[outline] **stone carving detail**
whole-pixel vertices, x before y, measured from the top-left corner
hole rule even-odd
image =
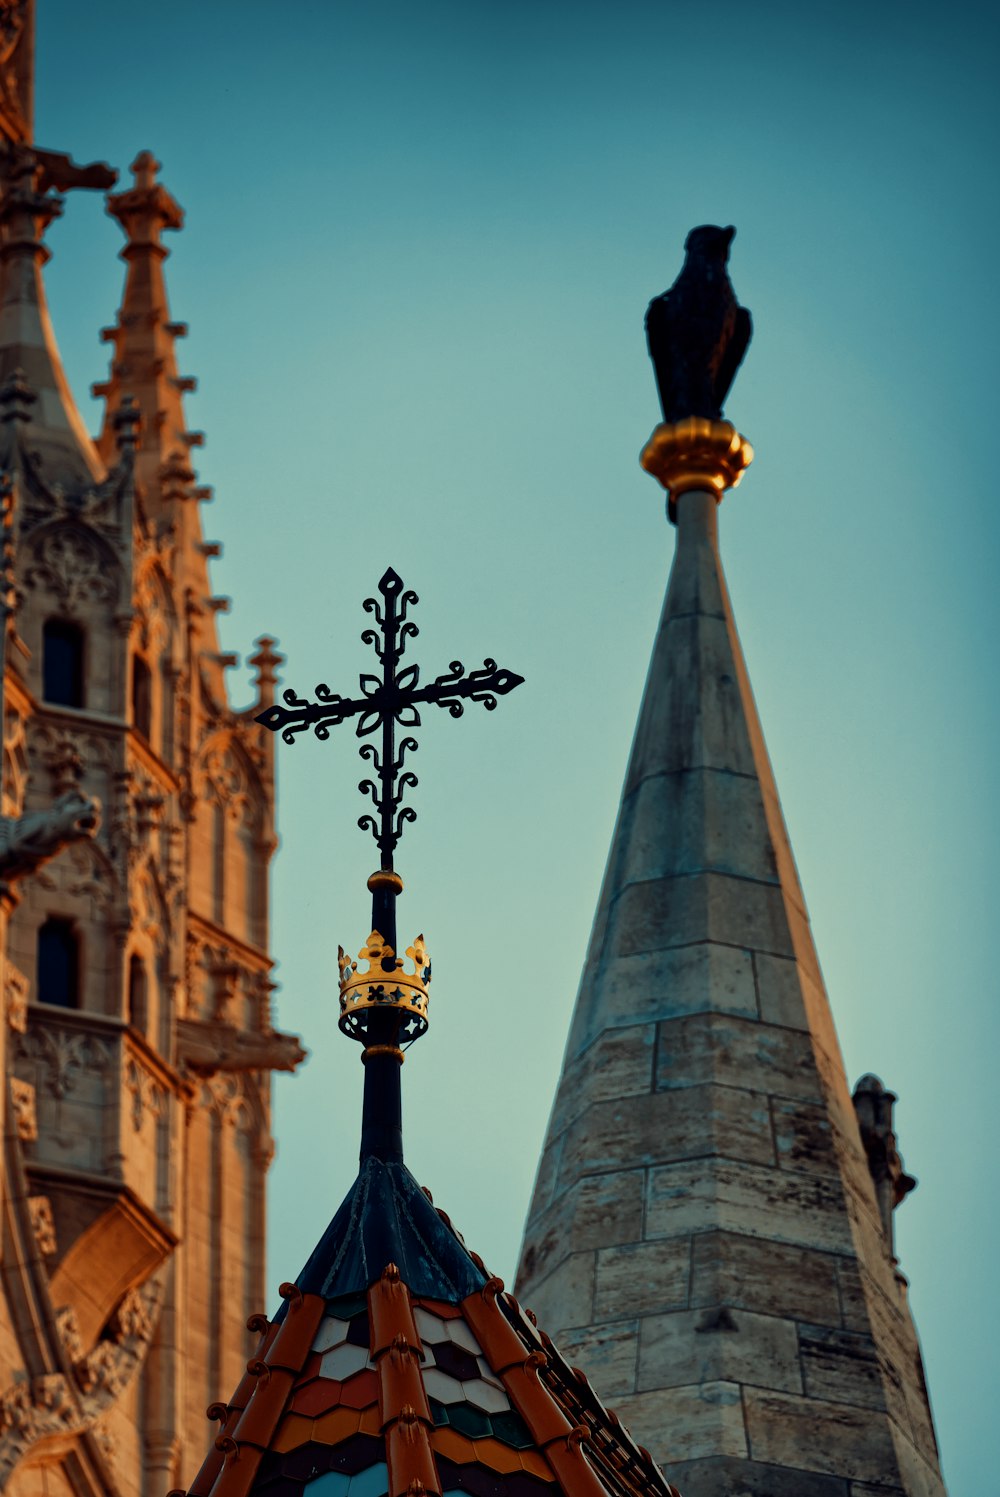
[[[234,1127],[237,1131],[246,1133],[252,1131],[255,1125],[253,1101],[244,1084],[244,1079],[239,1073],[222,1073],[206,1078],[201,1091],[201,1105],[214,1113],[224,1125]]]
[[[4,976],[4,1005],[8,1025],[13,1032],[24,1034],[27,1030],[27,1016],[29,993],[29,984],[27,978],[8,959]]]
[[[174,616],[174,610],[169,585],[160,566],[154,561],[146,564],[141,570],[134,585],[133,608],[140,647],[155,657],[161,657],[168,642]]]
[[[54,1097],[61,1099],[76,1088],[80,1075],[85,1072],[106,1076],[115,1061],[111,1045],[91,1035],[47,1024],[43,1027],[40,1023],[18,1039],[15,1057],[38,1062],[41,1082]]]
[[[897,1096],[886,1089],[879,1078],[868,1073],[859,1080],[854,1089],[852,1100],[858,1120],[862,1142],[873,1182],[887,1248],[891,1257],[895,1257],[893,1212],[909,1192],[916,1188],[917,1180],[904,1170],[893,1126],[893,1111]]]
[[[43,1437],[71,1431],[77,1423],[77,1407],[67,1379],[59,1374],[49,1374],[15,1384],[0,1395],[0,1485],[5,1484],[7,1476],[24,1451]]]
[[[35,564],[28,569],[25,580],[28,585],[45,587],[56,595],[66,613],[79,614],[95,603],[106,607],[114,603],[118,594],[118,567],[94,535],[78,527],[64,525],[46,531],[34,546]]]
[[[55,1373],[16,1383],[0,1394],[0,1491],[4,1488],[16,1463],[33,1444],[53,1434],[71,1435],[87,1429],[93,1430],[106,1454],[114,1456],[115,1446],[96,1424],[99,1419],[121,1395],[144,1360],[157,1322],[162,1298],[162,1286],[156,1278],[139,1289],[128,1292],[95,1348],[83,1359],[74,1358],[74,1380]]]
[[[131,1119],[133,1128],[137,1133],[141,1130],[145,1116],[148,1112],[156,1120],[164,1114],[167,1103],[167,1093],[164,1087],[156,1081],[147,1069],[134,1060],[130,1060],[126,1069],[125,1086],[131,1097]]]
[[[38,881],[42,888],[68,896],[93,899],[106,913],[113,909],[117,898],[119,883],[115,870],[106,852],[94,841],[75,843],[63,858],[50,869],[38,875]]]
[[[100,803],[93,797],[82,796],[78,791],[70,791],[59,798],[51,807],[44,810],[29,812],[17,818],[0,818],[0,879],[7,883],[16,882],[34,873],[69,844],[91,839],[95,836],[100,822]]]
[[[79,740],[75,735],[63,734],[56,739],[45,756],[45,763],[51,777],[52,791],[55,796],[62,796],[74,791],[78,791],[83,778],[84,766]]]
[[[8,707],[4,715],[3,760],[3,790],[0,811],[6,817],[18,817],[22,813],[28,776],[28,763],[25,720],[19,713]]]
[[[28,1198],[28,1204],[31,1223],[38,1251],[44,1256],[50,1256],[56,1253],[58,1245],[53,1214],[48,1196],[36,1196]]]
[[[35,1089],[32,1084],[13,1075],[10,1079],[11,1093],[17,1136],[22,1142],[34,1142],[38,1136]]]
[[[23,131],[25,139],[29,138],[29,126],[21,96],[22,78],[25,62],[19,63],[18,50],[23,37],[28,8],[27,0],[4,0],[0,7],[0,111],[19,132]]]
[[[106,1421],[100,1419],[93,1427],[91,1431],[92,1436],[97,1442],[106,1461],[113,1465],[119,1454],[119,1440],[108,1427]]]
[[[76,1314],[72,1306],[67,1305],[57,1309],[55,1317],[61,1340],[71,1360],[75,1362],[81,1358],[84,1350]]]

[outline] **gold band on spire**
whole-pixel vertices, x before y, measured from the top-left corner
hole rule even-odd
[[[684,420],[656,426],[640,456],[641,466],[659,481],[668,492],[670,518],[674,519],[673,508],[680,494],[693,491],[714,493],[718,501],[726,490],[737,486],[753,458],[753,449],[729,421],[687,416]]]

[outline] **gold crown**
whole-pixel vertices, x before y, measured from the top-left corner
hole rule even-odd
[[[342,947],[338,948],[338,962],[340,973],[340,1011],[339,1026],[344,1033],[363,1042],[366,1035],[369,1011],[395,1009],[401,1013],[400,1041],[415,1039],[426,1031],[431,965],[422,934],[405,953],[415,965],[412,973],[404,971],[404,963],[376,930],[372,931],[356,962],[350,959]],[[358,970],[358,960],[369,964],[365,971]]]

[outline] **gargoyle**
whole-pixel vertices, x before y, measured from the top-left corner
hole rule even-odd
[[[0,817],[0,882],[9,885],[28,877],[72,842],[92,839],[99,829],[101,806],[98,799],[71,790],[59,797],[48,809],[28,812],[18,818]]]

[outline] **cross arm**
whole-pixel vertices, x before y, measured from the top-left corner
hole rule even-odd
[[[497,698],[507,694],[523,683],[524,678],[504,668],[497,667],[497,662],[487,657],[481,669],[464,673],[462,662],[452,661],[448,671],[426,685],[406,694],[410,703],[428,702],[448,709],[453,717],[461,716],[464,710],[463,699],[481,701],[488,711],[497,707]]]
[[[297,735],[312,728],[318,738],[326,740],[330,728],[371,708],[371,699],[346,699],[330,691],[321,683],[316,689],[318,701],[299,698],[291,688],[283,693],[284,705],[274,704],[255,717],[255,721],[273,732],[281,731],[285,743],[293,743]]]

